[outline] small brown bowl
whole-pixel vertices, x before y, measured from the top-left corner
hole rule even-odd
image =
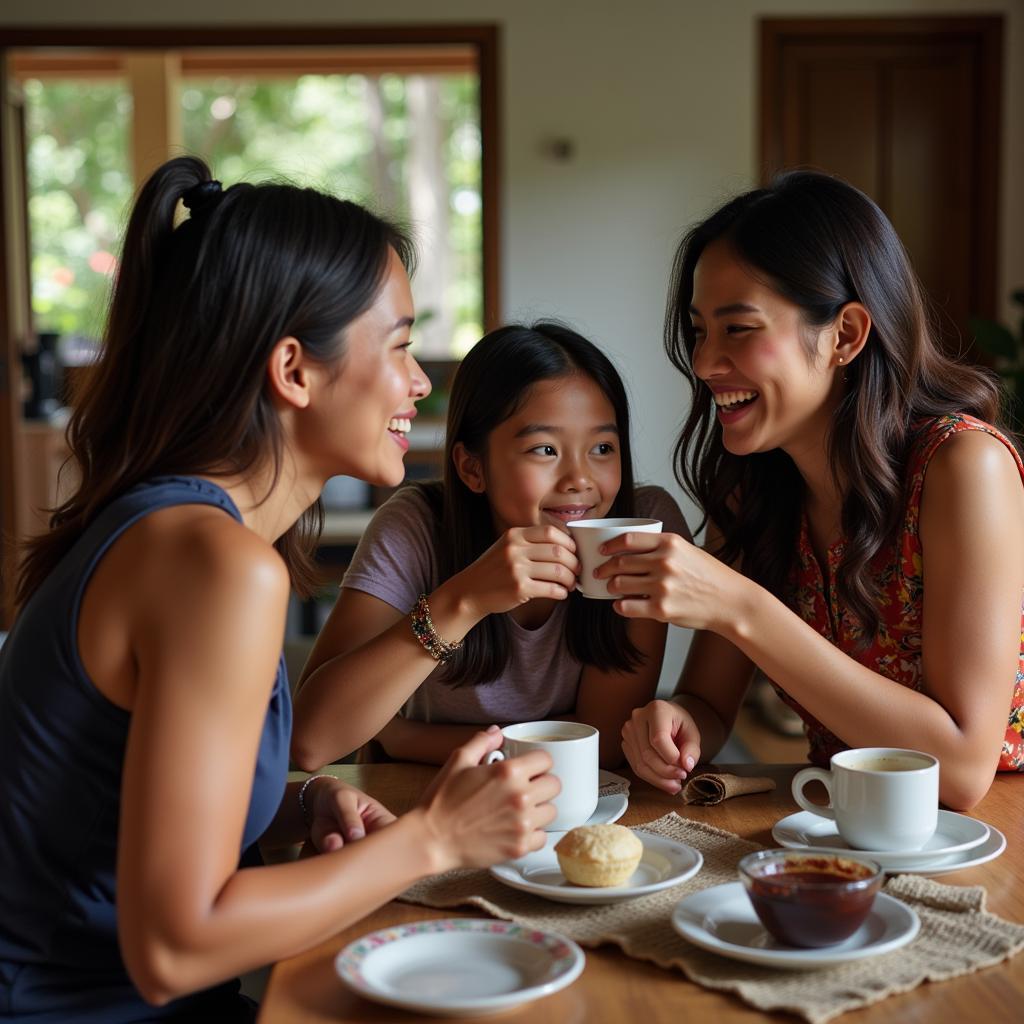
[[[798,853],[792,850],[765,850],[746,855],[738,864],[740,878],[757,915],[768,932],[780,942],[796,947],[815,948],[837,944],[850,937],[862,924],[870,912],[884,877],[881,867],[873,861],[859,856]]]

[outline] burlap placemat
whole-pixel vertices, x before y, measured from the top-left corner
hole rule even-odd
[[[804,971],[777,970],[728,959],[692,946],[674,932],[669,919],[674,905],[686,895],[709,887],[736,880],[736,864],[743,855],[760,847],[731,833],[669,813],[640,829],[686,843],[702,852],[705,861],[699,874],[678,886],[619,904],[588,906],[555,903],[504,885],[482,870],[456,870],[415,884],[399,898],[408,902],[436,908],[472,905],[500,918],[538,929],[557,931],[586,946],[614,943],[629,956],[681,971],[691,980],[709,988],[731,991],[757,1009],[791,1012],[815,1024],[915,987],[927,980],[939,981],[995,964],[1024,949],[1024,926],[1006,921],[984,910],[985,889],[948,886],[920,876],[902,875],[889,880],[884,890],[913,907],[921,918],[921,929],[915,941],[895,952],[833,968]]]

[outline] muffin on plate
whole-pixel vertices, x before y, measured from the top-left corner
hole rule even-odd
[[[578,826],[567,832],[554,847],[560,868],[566,880],[575,885],[590,887],[609,887],[623,885],[636,870],[643,853],[643,843],[629,828],[613,824]]]

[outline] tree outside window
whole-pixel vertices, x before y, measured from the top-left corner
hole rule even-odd
[[[482,333],[481,155],[477,75],[470,72],[411,74],[192,75],[182,78],[179,91],[184,150],[202,156],[225,183],[282,177],[358,201],[410,227],[422,256],[412,284],[420,322],[417,330],[420,354],[427,359],[455,359],[465,353]],[[101,330],[126,214],[134,188],[130,164],[132,97],[124,81],[48,77],[25,80],[33,313],[37,331],[97,338]]]

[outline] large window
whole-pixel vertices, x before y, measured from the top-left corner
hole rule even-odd
[[[124,217],[135,187],[140,148],[132,132],[160,117],[167,123],[168,151],[194,153],[205,158],[225,184],[282,177],[359,201],[410,228],[422,255],[412,284],[419,318],[415,336],[421,357],[437,360],[459,359],[479,337],[484,327],[481,144],[479,76],[471,53],[456,49],[418,55],[379,53],[354,63],[345,51],[302,54],[168,52],[157,66],[173,68],[162,91],[133,86],[117,54],[77,55],[62,69],[60,60],[19,55],[12,64],[25,89],[32,309],[36,331],[92,339],[100,332]]]
[[[498,29],[491,24],[412,26],[136,27],[0,28],[0,204],[5,228],[0,289],[0,533],[21,538],[40,528],[39,510],[56,503],[56,469],[65,459],[56,371],[87,360],[101,331],[129,202],[140,182],[171,154],[192,151],[207,158],[224,184],[281,174],[366,203],[411,227],[422,257],[412,284],[419,315],[416,344],[436,387],[429,403],[421,403],[409,473],[435,471],[447,382],[455,362],[483,331],[500,323],[498,212]],[[13,605],[13,545],[0,550],[0,627],[9,621]],[[349,506],[365,499],[345,492],[336,503]]]

